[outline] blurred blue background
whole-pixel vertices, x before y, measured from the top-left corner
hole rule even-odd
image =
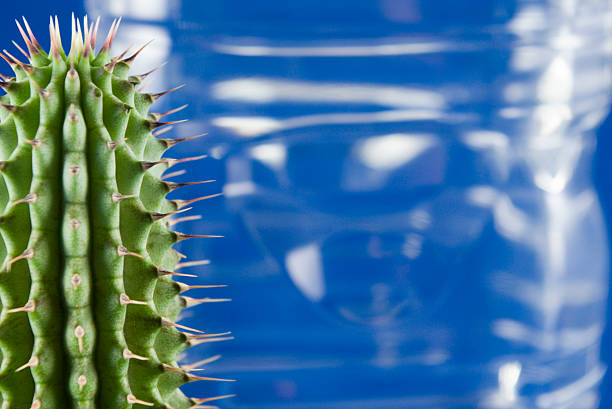
[[[486,117],[493,108],[486,89],[505,68],[507,38],[470,33],[464,39],[471,44],[499,44],[500,52],[473,54],[473,65],[460,58],[425,57],[424,61],[431,70],[416,71],[404,62],[395,67],[376,63],[351,65],[351,57],[339,65],[303,64],[299,59],[249,60],[247,66],[239,56],[257,52],[247,38],[256,33],[288,48],[297,41],[347,37],[364,38],[396,34],[414,13],[408,1],[308,1],[294,7],[277,7],[275,2],[226,1],[192,2],[156,1],[143,2],[64,1],[53,4],[34,1],[3,5],[0,28],[6,49],[19,36],[12,19],[25,15],[44,45],[49,14],[57,14],[66,34],[71,11],[80,16],[88,10],[93,18],[102,13],[104,28],[111,23],[107,14],[127,15],[114,50],[151,37],[156,39],[144,55],[144,67],[171,57],[171,61],[148,85],[148,90],[159,91],[186,81],[188,87],[164,100],[158,111],[190,102],[183,116],[193,121],[175,134],[179,137],[208,131],[211,135],[176,150],[178,156],[209,150],[213,156],[202,163],[186,165],[189,180],[202,177],[219,179],[219,185],[194,188],[179,195],[183,198],[220,192],[224,184],[233,186],[228,199],[214,199],[197,204],[195,211],[204,215],[201,223],[176,226],[188,232],[223,234],[227,237],[217,242],[189,241],[182,250],[194,258],[212,258],[213,263],[198,270],[202,283],[229,283],[230,287],[208,295],[234,298],[232,303],[198,307],[184,322],[215,332],[233,330],[237,340],[201,348],[185,359],[190,362],[220,352],[226,357],[207,369],[212,374],[239,378],[238,385],[189,385],[188,391],[201,396],[210,393],[239,393],[239,397],[220,406],[273,409],[307,407],[301,401],[327,402],[310,408],[346,408],[347,402],[333,406],[339,397],[355,397],[350,408],[404,408],[400,394],[419,389],[423,394],[460,394],[461,390],[485,388],[498,379],[486,380],[487,373],[466,375],[464,383],[450,383],[446,391],[427,391],[427,374],[402,366],[386,365],[411,354],[401,349],[410,330],[432,331],[431,338],[440,341],[421,357],[433,364],[449,359],[438,351],[453,351],[449,366],[463,367],[457,356],[479,356],[488,361],[504,344],[478,343],[480,326],[463,328],[465,332],[476,332],[465,341],[447,341],[444,333],[409,318],[437,308],[436,302],[419,306],[402,304],[404,299],[455,300],[458,310],[442,319],[456,321],[469,314],[487,315],[472,298],[482,297],[483,288],[468,288],[469,276],[451,284],[467,296],[456,300],[450,294],[438,294],[438,277],[449,264],[474,265],[484,251],[494,253],[500,242],[480,243],[477,251],[467,245],[460,256],[444,252],[443,246],[431,249],[438,257],[427,257],[420,268],[433,273],[416,286],[423,294],[407,294],[380,285],[364,300],[359,291],[347,295],[347,289],[370,286],[368,276],[349,273],[379,267],[358,252],[394,253],[403,245],[393,234],[340,236],[326,242],[325,264],[340,274],[325,281],[327,294],[322,299],[316,285],[302,283],[299,272],[289,278],[282,268],[286,248],[299,245],[302,233],[315,235],[329,227],[313,214],[332,214],[328,224],[338,231],[359,219],[365,224],[388,223],[384,218],[368,219],[367,210],[374,207],[383,214],[393,211],[393,201],[412,201],[411,192],[370,197],[366,195],[334,196],[335,188],[343,182],[333,177],[340,173],[338,158],[346,153],[341,138],[360,134],[368,124],[355,124],[326,131],[329,138],[321,142],[307,133],[291,132],[291,124],[235,122],[235,118],[250,112],[269,118],[311,118],[319,111],[307,105],[282,104],[283,91],[291,94],[287,99],[328,99],[332,111],[336,91],[299,79],[314,78],[323,84],[358,78],[373,78],[390,87],[409,71],[416,77],[410,81],[426,83],[439,74],[470,82],[474,95],[462,96],[459,89],[446,90],[457,97],[458,114],[477,110]],[[300,142],[289,154],[302,164],[322,153],[307,143],[326,143],[329,158],[317,158],[311,170],[286,168],[285,182],[264,166],[258,166],[239,160],[247,149],[254,149],[263,164],[279,160],[272,138],[260,146],[235,136],[241,132],[256,138],[279,126]],[[594,179],[608,225],[612,210],[612,118],[608,117],[598,126],[595,158],[579,165],[584,173]],[[517,11],[507,1],[477,1],[455,4],[445,10],[428,9],[442,27],[459,20],[464,28],[505,21]],[[443,182],[457,187],[477,183],[469,178],[477,175],[479,183],[489,183],[490,174],[469,174],[484,169],[472,163],[474,159],[459,149],[456,154],[466,162],[448,164],[458,178]],[[442,156],[434,148],[431,155],[424,158],[417,176],[419,197],[440,193],[435,187],[441,177],[433,166]],[[271,108],[239,98],[242,87],[253,87],[282,100]],[[264,195],[242,199],[239,190],[253,188],[242,180],[241,171],[262,185]],[[355,89],[356,99],[379,98],[388,104],[405,97]],[[610,375],[606,375],[601,385],[601,408],[612,407]],[[424,126],[419,132],[453,133],[461,116],[435,129]],[[610,365],[612,337],[606,328],[602,350],[603,364]],[[282,196],[278,187],[288,180],[297,185],[296,196]],[[214,41],[233,49],[212,57],[209,45]],[[435,203],[450,212],[458,206],[452,197]],[[255,72],[277,80],[271,83],[247,81]],[[428,407],[473,407],[473,403],[445,404],[443,399]],[[414,24],[411,28],[420,33],[435,32],[436,27]],[[491,236],[484,221],[472,234]],[[379,281],[404,283],[404,276],[395,274]],[[364,351],[383,351],[364,364]],[[383,6],[396,10],[399,14],[373,13]],[[436,104],[428,93],[409,95]],[[402,261],[384,258],[391,271]],[[441,64],[455,64],[456,69],[435,71]],[[362,183],[380,183],[364,172]],[[225,41],[232,36],[248,40],[245,44]],[[213,78],[217,85],[214,102],[210,89]],[[393,136],[402,128],[390,128],[384,131]],[[482,217],[467,208],[465,217]],[[405,179],[390,188],[400,191]],[[454,382],[458,379],[449,368],[447,375]],[[381,312],[362,306],[381,305]],[[295,80],[289,89],[282,79]],[[365,132],[379,134],[375,126]],[[607,322],[612,315],[608,304]]]

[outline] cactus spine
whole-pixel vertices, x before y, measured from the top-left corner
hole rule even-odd
[[[163,152],[182,140],[157,138],[155,130],[175,122],[159,122],[163,114],[149,113],[149,106],[162,95],[135,91],[144,76],[128,76],[128,68],[140,50],[129,57],[110,57],[110,48],[120,22],[114,21],[101,49],[94,53],[98,25],[73,20],[71,48],[67,55],[62,48],[57,17],[50,24],[50,52],[43,51],[24,18],[24,30],[17,24],[27,47],[25,64],[5,50],[1,55],[13,69],[15,77],[1,76],[0,85],[7,93],[0,97],[0,255],[5,261],[0,271],[0,388],[2,409],[119,409],[151,407],[168,409],[205,408],[207,402],[224,396],[199,399],[185,397],[178,387],[189,381],[218,379],[196,376],[189,371],[194,367],[179,367],[175,359],[186,348],[199,343],[227,339],[227,334],[205,334],[175,323],[182,308],[202,302],[224,301],[220,299],[195,299],[179,295],[191,287],[173,280],[181,255],[171,248],[174,243],[192,236],[170,231],[168,218],[195,201],[166,200],[167,193],[185,184],[163,181],[162,171],[176,163],[201,157],[177,160],[162,158]]]

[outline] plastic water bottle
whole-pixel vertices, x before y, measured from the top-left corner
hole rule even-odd
[[[215,176],[221,181],[225,200],[203,204],[204,220],[191,228],[225,234],[227,238],[213,243],[190,243],[186,253],[207,256],[214,261],[200,280],[230,282],[233,304],[200,309],[187,319],[201,326],[233,330],[237,340],[190,353],[193,360],[216,350],[225,355],[209,372],[234,375],[239,381],[218,391],[239,394],[223,407],[258,409],[437,409],[446,408],[587,409],[598,407],[598,386],[605,370],[599,356],[608,286],[607,241],[598,199],[591,182],[591,159],[595,146],[594,131],[608,110],[610,78],[610,2],[602,0],[397,0],[209,1],[205,3],[155,0],[143,8],[134,0],[123,3],[92,1],[91,10],[127,16],[128,36],[162,36],[153,57],[171,56],[160,84],[171,86],[185,80],[190,86],[173,100],[191,102],[192,125],[176,132],[179,137],[201,129],[210,133],[199,145],[218,160],[192,167],[190,178]],[[190,386],[198,394],[204,386]]]

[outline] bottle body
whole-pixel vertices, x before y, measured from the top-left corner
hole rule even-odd
[[[600,360],[600,340],[605,320],[608,279],[608,247],[599,202],[590,177],[595,128],[608,111],[609,57],[605,42],[608,7],[605,1],[496,1],[462,7],[451,1],[311,1],[283,4],[271,0],[255,3],[213,1],[206,9],[182,3],[180,15],[167,14],[169,33],[176,29],[172,72],[196,84],[184,99],[194,102],[199,125],[211,133],[203,143],[216,159],[225,200],[213,206],[207,225],[220,227],[228,238],[225,243],[187,244],[213,260],[209,277],[232,280],[234,305],[213,308],[216,316],[233,330],[238,340],[220,347],[226,357],[216,370],[238,373],[237,396],[230,408],[597,408],[597,387],[605,369]]]

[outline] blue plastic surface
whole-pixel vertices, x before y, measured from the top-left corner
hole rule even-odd
[[[218,179],[218,186],[191,187],[179,195],[189,198],[225,190],[226,196],[197,204],[203,221],[176,226],[184,231],[226,235],[223,240],[192,240],[181,247],[193,259],[212,258],[212,265],[198,268],[198,283],[227,283],[230,288],[210,290],[206,295],[234,298],[232,303],[199,306],[183,322],[213,332],[232,330],[237,340],[196,349],[185,358],[190,362],[218,352],[225,356],[206,372],[240,379],[236,385],[192,384],[185,389],[199,397],[211,393],[239,393],[238,397],[220,405],[229,408],[373,408],[458,408],[493,407],[501,378],[512,379],[517,371],[527,378],[514,407],[532,408],[530,397],[575,381],[585,364],[597,379],[598,346],[563,358],[542,352],[542,345],[510,342],[499,335],[516,323],[542,326],[542,318],[511,295],[530,288],[516,277],[532,280],[540,276],[533,247],[509,245],[490,207],[505,192],[528,214],[532,228],[555,216],[561,220],[581,211],[586,215],[561,238],[577,278],[582,267],[594,273],[582,277],[605,293],[608,253],[602,218],[596,203],[571,208],[594,175],[606,215],[612,214],[612,146],[607,138],[611,128],[608,120],[600,130],[598,151],[592,156],[594,137],[585,136],[567,193],[572,200],[560,200],[556,216],[544,204],[552,197],[533,187],[529,168],[513,166],[504,151],[526,128],[520,121],[499,122],[494,115],[508,103],[501,98],[512,83],[536,86],[530,72],[508,73],[517,39],[503,29],[484,31],[479,28],[505,26],[526,7],[522,2],[323,1],[288,2],[281,7],[274,1],[241,1],[177,2],[89,2],[91,15],[120,13],[127,16],[116,48],[153,37],[157,38],[136,68],[171,60],[148,87],[156,91],[186,82],[189,86],[166,99],[158,109],[191,103],[184,116],[192,121],[175,132],[176,137],[209,131],[209,136],[175,149],[178,156],[208,150],[212,158],[183,166],[189,173],[180,180]],[[11,19],[24,13],[41,34],[49,13],[82,12],[83,4],[64,2],[58,11],[41,2],[39,6],[17,5],[4,9],[0,27],[6,44],[18,36]],[[558,323],[605,322],[599,305],[565,313]],[[555,297],[555,291],[541,279],[538,297]],[[530,112],[536,105],[528,89],[520,105]],[[609,406],[608,381],[603,380],[601,409]],[[544,379],[547,368],[557,375],[539,387],[528,379]],[[548,159],[538,156],[532,166],[536,168]],[[604,108],[607,89],[586,95],[601,94]],[[438,49],[441,37],[452,46]],[[270,58],[256,57],[262,53],[277,53]],[[376,45],[382,55],[370,56]],[[587,395],[581,407],[590,408]]]

